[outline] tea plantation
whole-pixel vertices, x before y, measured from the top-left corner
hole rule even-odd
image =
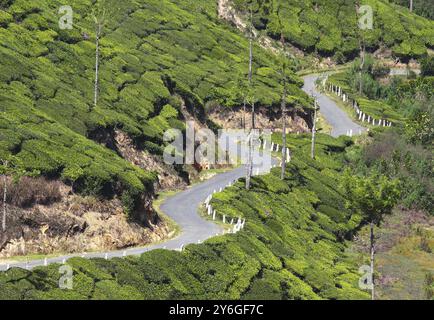
[[[394,55],[406,59],[410,57],[419,57],[426,54],[428,48],[434,47],[434,21],[410,13],[408,9],[380,0],[364,0],[360,1],[352,0],[347,1],[317,0],[253,0],[254,22],[256,28],[264,31],[274,38],[279,39],[282,27],[285,38],[294,45],[308,52],[316,52],[322,55],[330,56],[334,55],[339,60],[345,60],[357,56],[360,47],[359,40],[363,39],[368,50],[375,50],[382,46],[391,48]],[[360,31],[357,27],[356,3],[372,6],[373,16],[373,30]],[[240,10],[245,10],[247,0],[233,0],[234,6]]]
[[[352,235],[361,222],[360,216],[352,214],[344,208],[344,195],[336,191],[344,161],[346,147],[352,143],[346,136],[336,139],[320,134],[318,139],[316,160],[309,160],[309,135],[290,136],[287,143],[294,148],[293,160],[287,169],[285,180],[281,181],[277,167],[269,174],[252,178],[252,191],[246,192],[242,181],[216,194],[212,201],[213,207],[230,217],[242,217],[247,221],[244,229],[237,233],[214,237],[202,244],[190,244],[182,251],[153,250],[138,257],[117,258],[110,260],[73,258],[67,261],[74,271],[73,290],[63,290],[58,287],[60,265],[54,264],[29,271],[15,268],[0,274],[0,299],[208,299],[367,299],[370,295],[358,289],[359,274],[357,268],[345,254],[345,239]]]
[[[106,8],[110,8],[100,42],[99,97],[97,105],[93,105],[95,69],[95,24],[91,13],[95,6],[91,1],[77,0],[67,2],[73,8],[73,29],[60,30],[59,19],[63,16],[57,11],[66,2],[53,0],[15,0],[0,2],[0,158],[4,159],[11,155],[26,170],[73,183],[80,193],[109,196],[123,194],[125,199],[137,198],[144,190],[151,190],[155,175],[132,166],[111,150],[93,142],[98,137],[110,138],[115,129],[123,130],[133,138],[137,146],[158,155],[162,153],[162,133],[169,128],[183,128],[182,104],[201,121],[205,121],[205,105],[209,102],[218,102],[227,107],[240,106],[243,100],[239,87],[247,79],[248,65],[248,42],[243,35],[217,20],[216,2],[201,0],[186,0],[106,1]],[[279,57],[254,46],[255,98],[262,106],[277,106],[280,102]],[[290,71],[287,100],[309,109],[308,97],[300,90],[302,81]]]

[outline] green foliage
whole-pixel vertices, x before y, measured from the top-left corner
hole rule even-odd
[[[429,56],[421,60],[421,75],[424,76],[434,76],[434,56]]]
[[[432,20],[434,19],[434,5],[432,1],[430,0],[417,0],[413,1],[413,11],[414,13],[422,16]],[[409,0],[392,0],[391,2],[395,3],[406,8],[407,9],[409,9]]]
[[[401,124],[408,123],[409,119],[415,126],[419,116],[421,121],[419,129],[425,128],[420,135],[429,135],[429,127],[431,119],[430,113],[431,113],[434,97],[434,77],[430,76],[423,76],[412,79],[409,76],[407,80],[400,77],[391,77],[390,81],[386,84],[382,84],[377,78],[381,78],[386,72],[387,68],[375,61],[368,55],[363,70],[362,78],[360,81],[359,70],[359,65],[360,61],[356,60],[348,71],[334,74],[328,78],[329,83],[341,87],[348,97],[356,101],[360,109],[365,113],[376,119],[384,119],[392,121],[395,124]],[[362,96],[359,95],[359,85],[361,80],[363,91]],[[426,62],[428,70],[430,61],[427,57]],[[417,128],[409,129],[415,131]]]
[[[335,139],[323,134],[318,134],[318,160],[310,160],[308,148],[310,139],[309,135],[289,135],[287,141],[295,153],[282,182],[279,170],[274,170],[269,174],[252,178],[252,191],[246,191],[242,183],[237,183],[214,196],[211,203],[215,209],[229,218],[246,217],[245,228],[236,234],[228,234],[211,238],[202,244],[189,244],[182,252],[166,250],[154,250],[137,257],[116,258],[111,260],[74,258],[67,261],[74,271],[74,288],[70,291],[63,291],[55,288],[59,275],[55,272],[56,266],[41,267],[32,272],[16,269],[0,274],[0,286],[15,299],[29,298],[50,299],[345,299],[365,299],[370,296],[358,289],[358,275],[356,266],[346,256],[344,239],[350,237],[362,220],[342,205],[347,197],[334,189],[341,179],[341,170],[344,160],[343,154],[352,141],[346,137]],[[33,281],[20,284],[24,278]],[[276,134],[273,138],[276,142],[280,135]],[[334,160],[325,161],[328,157]]]
[[[0,15],[0,156],[3,160],[12,155],[21,161],[23,169],[62,180],[72,185],[74,190],[81,193],[107,197],[119,196],[130,213],[142,192],[150,192],[157,175],[133,166],[111,150],[91,140],[96,136],[113,134],[114,129],[123,130],[139,145],[154,154],[161,155],[164,144],[162,138],[164,131],[171,127],[182,128],[181,98],[190,112],[202,118],[205,104],[211,100],[230,107],[241,105],[243,100],[233,79],[246,79],[248,66],[248,40],[216,19],[216,3],[204,0],[188,1],[169,0],[133,1],[102,0],[95,3],[77,0],[70,3],[74,10],[73,30],[59,30],[57,10],[64,2],[59,0],[25,1],[2,1]],[[280,69],[281,59],[256,45],[254,64],[256,100],[263,105],[271,106],[279,104],[280,77],[272,71]],[[93,108],[93,90],[95,54],[95,17],[105,24],[100,41],[99,95],[98,106]],[[292,95],[307,101],[301,88],[302,81],[290,71],[290,81],[294,86]]]
[[[365,216],[367,221],[378,224],[382,221],[384,214],[389,214],[398,201],[401,192],[399,182],[397,179],[390,180],[389,178],[383,175],[373,174],[367,177],[365,176],[361,177],[355,176],[348,170],[347,170],[342,181],[342,187],[345,193],[348,195],[347,206],[355,210],[359,210],[360,213]]]
[[[433,21],[423,18],[411,13],[406,9],[381,0],[369,0],[361,1],[359,5],[371,5],[374,15],[374,22],[373,29],[361,33],[357,25],[358,17],[356,11],[356,1],[332,1],[298,0],[291,1],[279,0],[253,0],[254,21],[261,21],[255,24],[258,29],[263,29],[272,37],[279,39],[282,31],[287,41],[306,51],[317,52],[323,55],[329,55],[337,54],[337,58],[342,61],[346,58],[350,59],[355,57],[359,49],[359,39],[363,38],[368,50],[374,50],[383,45],[393,49],[393,53],[406,59],[410,57],[420,57],[426,55],[427,49],[434,46]],[[247,10],[246,0],[233,0],[235,7],[243,13]],[[425,11],[427,7],[432,9],[432,5],[425,6],[418,2],[416,12]]]

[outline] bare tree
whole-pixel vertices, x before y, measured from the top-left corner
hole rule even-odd
[[[363,80],[362,78],[364,65],[365,63],[365,45],[364,41],[363,32],[359,26],[359,30],[358,34],[359,38],[360,59],[361,60],[359,68],[359,94],[362,95],[363,91]],[[358,26],[358,14],[360,6],[360,2],[358,0],[356,3],[356,26]]]
[[[362,79],[364,65],[365,63],[365,46],[363,42],[363,39],[361,39],[360,42],[360,57],[361,61],[359,69],[359,95],[362,95],[363,93],[363,77]]]
[[[95,72],[94,93],[94,107],[97,107],[98,93],[99,77],[98,79],[99,73],[99,42],[101,34],[102,29],[102,25],[99,23],[97,19],[95,19],[96,29],[96,42],[95,63]]]
[[[286,143],[286,112],[287,114],[286,105],[286,67],[285,60],[283,60],[282,67],[282,73],[283,89],[281,102],[282,124],[282,158],[281,175],[281,179],[283,180],[285,175],[286,167],[286,148],[287,150]],[[283,50],[285,50],[285,42],[284,37],[282,32],[281,35],[281,42]],[[286,59],[285,54],[283,59]]]
[[[244,96],[243,105],[243,112],[242,125],[244,132],[246,128],[246,99]]]
[[[252,5],[250,5],[250,13],[249,34],[249,72],[248,76],[249,80],[249,86],[252,87],[252,83],[253,63],[253,18]],[[255,129],[255,102],[253,98],[252,103],[252,109],[251,118],[252,124],[251,122],[252,129]]]
[[[248,161],[246,175],[246,189],[249,190],[250,188],[250,184],[253,168],[253,159],[252,155],[253,141],[253,132],[255,128],[255,101],[253,95],[251,98],[251,104],[252,108],[251,115],[251,130],[248,139],[248,146],[249,150],[248,155]],[[252,93],[252,89],[253,91],[252,84],[253,62],[253,18],[252,5],[250,2],[250,12],[249,35],[249,69],[248,74],[249,88]]]
[[[314,112],[313,119],[312,132],[311,151],[311,158],[314,159],[315,157],[315,141],[316,131],[317,113],[318,107],[316,98],[315,97],[314,104]]]
[[[102,1],[97,2],[93,11],[92,14],[95,26],[95,70],[94,93],[94,107],[96,107],[98,102],[99,84],[99,78],[100,56],[100,41],[103,34],[103,30],[107,22],[109,15],[109,7],[105,0],[100,0]]]
[[[2,225],[2,231],[5,232],[6,230],[6,223],[7,209],[6,205],[7,197],[7,175],[8,161],[6,160],[2,162],[5,169],[5,171],[3,175],[3,206]]]

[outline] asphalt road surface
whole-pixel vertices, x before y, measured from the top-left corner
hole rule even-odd
[[[177,223],[181,230],[180,234],[176,237],[160,243],[151,245],[144,247],[137,247],[124,250],[120,250],[94,253],[85,253],[73,254],[49,258],[6,264],[0,264],[0,271],[7,270],[8,267],[18,267],[28,269],[53,263],[65,263],[70,257],[100,258],[104,258],[108,259],[116,257],[121,257],[129,255],[138,255],[151,250],[158,249],[179,250],[187,244],[202,242],[211,237],[222,234],[223,228],[209,220],[205,220],[200,216],[198,211],[201,206],[209,195],[216,191],[223,189],[240,178],[245,176],[246,172],[246,166],[242,165],[232,170],[216,175],[210,179],[195,185],[170,197],[162,203],[160,207],[163,212]],[[256,165],[254,167],[254,173],[261,174],[269,172],[271,165],[277,165],[277,159],[272,159],[269,150],[254,154],[253,161]],[[228,134],[229,138],[235,140],[236,138]],[[238,140],[233,143],[238,144]]]
[[[179,250],[184,246],[188,244],[202,242],[207,239],[223,232],[223,228],[209,220],[202,219],[199,214],[198,210],[208,196],[240,178],[245,176],[246,169],[243,165],[230,171],[216,175],[210,179],[199,184],[193,186],[168,198],[160,207],[162,211],[176,222],[180,227],[181,231],[178,236],[164,242],[143,247],[137,247],[124,250],[119,250],[106,252],[73,254],[50,258],[26,261],[8,264],[0,264],[0,271],[5,270],[9,267],[19,267],[29,269],[47,264],[56,263],[65,263],[69,258],[79,256],[89,258],[104,258],[108,259],[130,255],[138,255],[151,250],[158,249]],[[310,75],[303,78],[305,82],[303,89],[308,94],[312,93],[317,97],[321,112],[333,128],[331,135],[335,137],[345,133],[352,128],[354,135],[366,130],[352,121],[332,100],[318,92],[315,87],[315,82],[319,75]],[[269,156],[271,160],[255,167],[254,172],[265,173],[269,171],[271,165],[277,165],[277,159],[271,159],[271,156],[267,150],[264,154],[254,156],[254,163],[261,163],[264,156]]]
[[[346,135],[349,130],[352,130],[353,135],[359,135],[367,129],[352,121],[345,111],[339,108],[334,101],[325,95],[321,94],[317,89],[314,82],[318,79],[319,75],[315,74],[313,75],[308,75],[303,78],[304,82],[303,91],[312,96],[312,95],[316,97],[319,105],[321,114],[323,115],[326,120],[332,127],[331,135],[334,137],[337,137],[341,135]]]

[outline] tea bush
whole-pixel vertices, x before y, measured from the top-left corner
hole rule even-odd
[[[381,0],[370,0],[360,1],[360,5],[371,5],[373,13],[373,29],[360,32],[357,25],[356,1],[333,1],[297,0],[293,1],[275,0],[267,1],[253,0],[253,6],[255,27],[265,31],[273,38],[280,39],[281,31],[289,42],[305,51],[316,52],[322,55],[331,56],[339,53],[348,59],[354,58],[359,50],[359,39],[363,37],[368,50],[374,51],[383,45],[392,49],[394,55],[407,59],[411,57],[420,57],[427,54],[427,48],[434,48],[434,34],[433,21],[409,12],[407,8],[400,7]],[[246,0],[233,0],[235,7],[245,14],[249,7]],[[418,11],[424,5],[417,4]]]
[[[0,274],[0,292],[6,292],[14,299],[240,299],[368,299],[369,295],[359,289],[357,268],[346,255],[344,238],[352,234],[361,222],[361,217],[342,207],[346,197],[335,190],[339,182],[341,169],[324,165],[314,166],[315,160],[304,161],[305,146],[310,141],[308,135],[288,135],[288,144],[294,151],[293,161],[289,163],[284,181],[279,180],[280,171],[274,168],[270,174],[253,177],[251,191],[246,191],[241,181],[214,196],[212,204],[219,214],[225,214],[230,218],[246,217],[245,228],[236,234],[229,234],[213,237],[201,244],[191,244],[186,246],[183,251],[155,250],[136,256],[108,260],[73,258],[67,262],[74,270],[74,289],[65,291],[56,288],[59,275],[56,271],[57,265],[36,268],[31,272],[15,268]],[[318,138],[319,158],[329,157],[343,164],[343,154],[352,141],[347,138],[334,139],[320,134]],[[277,133],[272,139],[278,139]]]
[[[65,3],[59,0],[26,1],[10,0],[0,11],[0,158],[5,158],[12,154],[21,160],[26,170],[39,170],[41,175],[62,179],[73,186],[76,192],[107,197],[123,196],[127,211],[133,207],[140,192],[150,192],[157,175],[132,166],[115,153],[90,139],[102,132],[111,135],[116,128],[125,131],[138,146],[158,155],[162,155],[162,134],[168,127],[183,128],[181,109],[183,99],[189,111],[204,121],[204,105],[211,100],[234,108],[242,104],[242,97],[232,98],[240,89],[234,80],[238,78],[247,83],[248,61],[248,41],[244,36],[217,19],[215,2],[202,0],[188,1],[122,1],[108,0],[107,5],[115,9],[110,14],[100,42],[99,97],[97,106],[93,106],[95,55],[95,27],[91,16],[92,2],[77,0],[67,3],[73,8],[73,30],[60,30],[58,9]],[[280,69],[281,58],[255,45],[254,67],[256,96],[259,102],[268,108],[279,104],[281,87],[279,75],[270,71]],[[289,104],[297,101],[308,110],[308,99],[301,89],[302,82],[292,71],[288,71],[293,86],[288,99]]]

